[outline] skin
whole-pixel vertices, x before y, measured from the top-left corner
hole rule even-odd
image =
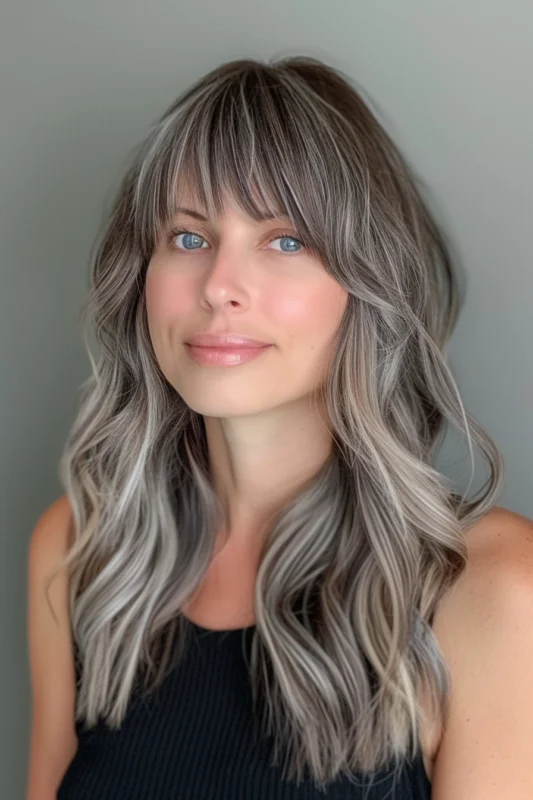
[[[334,337],[347,303],[348,294],[327,271],[317,255],[290,239],[279,238],[287,230],[298,240],[298,232],[283,217],[258,223],[245,218],[229,199],[220,218],[203,222],[179,212],[174,221],[178,226],[202,235],[199,243],[182,234],[159,242],[149,263],[146,278],[146,298],[148,322],[154,350],[163,373],[191,408],[204,415],[213,482],[229,518],[226,543],[256,550],[261,546],[269,518],[316,473],[331,451],[332,441],[322,403],[312,403],[312,392],[323,383]],[[232,367],[206,367],[191,360],[183,342],[196,332],[229,331],[273,344],[271,348],[252,361]],[[183,185],[177,205],[203,213],[188,185]]]

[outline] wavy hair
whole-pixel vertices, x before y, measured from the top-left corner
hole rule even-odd
[[[252,220],[281,210],[292,220],[302,242],[320,256],[325,268],[349,293],[323,388],[333,443],[332,454],[314,478],[275,516],[263,549],[255,587],[256,622],[249,665],[255,702],[262,698],[264,731],[274,734],[274,763],[280,751],[289,753],[289,778],[301,779],[305,766],[320,787],[340,773],[367,772],[415,756],[423,711],[418,699],[421,685],[427,686],[434,712],[446,719],[451,678],[430,625],[439,600],[466,566],[465,531],[494,505],[503,481],[503,458],[490,437],[465,409],[444,354],[461,305],[456,259],[416,176],[350,78],[311,56],[294,56],[266,62],[249,59],[232,60],[207,73],[175,101],[135,147],[91,254],[90,287],[82,312],[84,341],[92,365],[60,462],[60,477],[72,507],[71,542],[63,565],[68,567],[70,615],[74,644],[83,667],[76,700],[76,717],[91,727],[101,718],[119,728],[140,675],[145,693],[153,691],[182,657],[192,627],[183,610],[208,569],[223,512],[210,480],[203,416],[190,409],[159,369],[149,334],[144,293],[145,273],[156,243],[174,217],[179,180],[189,175],[209,215],[220,213],[226,191]],[[489,477],[474,498],[455,490],[431,463],[447,421],[466,437],[474,473],[473,446],[478,445],[489,464]],[[101,352],[94,358],[87,336],[92,325]]]

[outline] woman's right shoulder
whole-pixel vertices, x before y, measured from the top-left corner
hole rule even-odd
[[[68,551],[70,543],[72,512],[68,497],[63,494],[40,514],[29,537],[28,554],[28,597],[27,610],[28,650],[31,680],[32,702],[32,720],[27,792],[27,800],[53,797],[63,775],[77,748],[77,740],[74,717],[76,687],[73,648],[69,616],[68,585],[66,569],[57,570]],[[48,579],[56,572],[53,581]]]
[[[52,560],[59,555],[64,556],[70,544],[72,512],[71,505],[67,494],[63,494],[53,502],[40,514],[31,533],[29,543],[29,554],[35,556],[39,559]]]

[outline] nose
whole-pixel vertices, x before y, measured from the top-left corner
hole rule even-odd
[[[247,286],[247,278],[251,271],[246,269],[246,259],[242,252],[237,253],[235,249],[221,247],[211,261],[207,269],[203,280],[201,301],[204,306],[214,310],[239,307],[246,308],[249,303],[249,290]]]

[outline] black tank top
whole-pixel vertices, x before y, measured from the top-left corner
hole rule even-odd
[[[283,765],[273,767],[271,761],[273,752],[268,738],[257,738],[247,660],[254,626],[226,631],[213,631],[192,623],[193,634],[182,660],[167,676],[155,692],[146,696],[134,695],[120,729],[113,731],[102,721],[88,731],[76,721],[79,747],[64,776],[57,793],[57,800],[320,800],[429,800],[432,787],[425,772],[420,748],[414,761],[406,760],[395,780],[392,768],[354,776],[343,775],[326,785],[325,792],[315,786],[309,774],[301,784],[283,778]]]

